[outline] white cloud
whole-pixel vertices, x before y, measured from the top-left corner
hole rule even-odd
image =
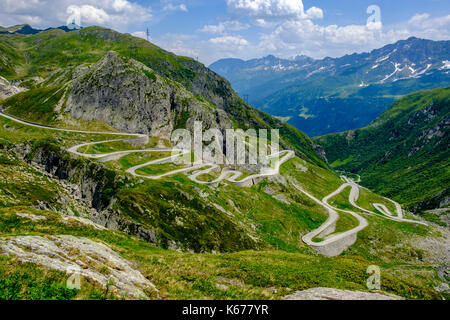
[[[80,23],[95,24],[103,25],[109,22],[111,18],[103,9],[100,9],[90,5],[84,5],[80,7],[72,5],[67,8],[67,12],[73,14],[79,14],[80,19]]]
[[[323,17],[323,10],[319,8],[315,7],[312,7],[306,11],[306,14],[308,18],[313,19],[322,19]]]
[[[114,0],[112,6],[116,12],[120,12],[126,10],[132,10],[132,6],[129,1],[123,0]]]
[[[147,38],[147,33],[144,31],[135,31],[137,32],[132,32],[131,35],[133,35],[133,36],[141,38],[146,40]]]
[[[157,43],[166,49],[183,55],[198,56],[207,64],[222,58],[232,57],[247,59],[273,54],[285,58],[303,54],[316,58],[322,58],[328,56],[337,57],[356,52],[365,52],[413,36],[437,40],[450,40],[450,15],[441,17],[432,17],[427,14],[418,15],[402,23],[392,26],[387,26],[378,21],[370,21],[366,24],[340,25],[324,25],[316,23],[311,17],[320,18],[319,10],[306,11],[304,18],[294,17],[289,19],[279,20],[250,17],[249,20],[252,25],[265,28],[259,34],[253,33],[254,37],[246,39],[231,32],[249,27],[241,22],[233,25],[226,22],[206,26],[198,31],[218,35],[208,40],[202,40],[202,37],[192,38],[178,36],[176,40],[163,39]]]
[[[250,43],[246,40],[240,36],[223,36],[221,37],[213,38],[208,41],[212,43],[213,44],[218,45],[233,46],[237,46],[239,47],[246,46]]]
[[[430,15],[427,13],[423,13],[425,14],[416,14],[409,20],[409,24],[415,24],[420,23],[429,19]]]
[[[181,11],[188,12],[187,6],[184,4],[175,5],[171,3],[170,3],[165,6],[164,5],[163,11]]]
[[[138,23],[141,23],[152,19],[152,11],[150,7],[145,7],[137,3],[126,0],[0,0],[0,7],[3,9],[0,12],[0,25],[6,26],[15,24],[30,23],[33,27],[44,28],[52,26],[58,26],[66,24],[67,19],[74,13],[80,13],[81,25],[86,26],[94,24],[113,28],[120,31],[126,31],[128,26]]]
[[[412,17],[409,21],[409,28],[413,29],[418,30],[430,29],[435,30],[439,28],[442,28],[444,32],[449,30],[450,22],[450,15],[443,16],[441,17],[431,18],[427,12],[422,14],[417,14]]]
[[[226,0],[229,12],[234,15],[239,16],[246,16],[255,19],[259,19],[270,20],[274,19],[278,20],[287,19],[310,18],[308,19],[323,18],[323,12],[320,8],[312,7],[305,14],[303,2],[302,0]]]
[[[341,56],[350,53],[368,51],[413,36],[437,40],[450,39],[450,15],[435,18],[431,18],[429,14],[417,14],[404,24],[390,27],[383,26],[381,22],[371,22],[366,25],[353,25],[341,26],[335,25],[321,26],[308,19],[288,20],[277,26],[271,33],[261,35],[260,40],[257,46],[259,51],[267,53],[280,53],[285,57],[298,54],[305,54],[317,58],[322,58],[326,56]]]
[[[22,10],[26,10],[34,6],[39,5],[41,4],[39,0],[2,0],[4,1],[0,1],[2,7],[2,11],[5,13],[13,13],[18,11],[22,13]]]
[[[152,40],[155,44],[165,49],[178,55],[188,56],[195,58],[200,56],[200,51],[196,49],[200,43],[195,35],[185,34],[167,33],[162,36],[158,38]]]
[[[267,29],[272,28],[271,33],[260,34],[258,43],[249,43],[245,53],[257,52],[257,56],[272,54],[286,57],[299,54],[305,54],[318,58],[326,56],[338,56],[355,52],[368,51],[399,40],[414,36],[433,39],[448,39],[450,31],[450,15],[432,19],[428,13],[414,15],[407,23],[390,27],[383,26],[380,15],[376,16],[375,5],[368,8],[374,19],[368,19],[367,24],[342,26],[334,25],[323,25],[315,23],[314,19],[323,19],[324,15],[322,8],[312,7],[305,11],[303,0],[226,0],[229,12],[235,17],[248,18],[253,25]]]
[[[216,34],[222,34],[231,31],[236,31],[245,30],[250,28],[250,25],[242,23],[238,21],[225,21],[227,22],[222,22],[217,25],[205,25],[202,29],[198,30],[205,33]]]

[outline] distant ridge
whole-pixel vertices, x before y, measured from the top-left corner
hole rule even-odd
[[[72,24],[68,26],[62,26],[54,28],[40,29],[36,29],[27,24],[23,24],[25,25],[17,25],[9,27],[0,27],[0,34],[20,34],[31,35],[40,33],[45,31],[57,29],[64,30],[62,31],[69,32],[74,31],[82,28],[82,27]]]
[[[210,68],[228,79],[239,94],[249,96],[249,103],[272,115],[277,116],[312,136],[317,136],[366,126],[378,116],[399,97],[420,90],[446,87],[450,86],[450,41],[436,41],[411,37],[369,52],[349,54],[338,58],[327,58],[315,60],[309,57],[301,56],[290,59],[283,59],[270,55],[263,58],[250,60],[224,59],[211,64]]]

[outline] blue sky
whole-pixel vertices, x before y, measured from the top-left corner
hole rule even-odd
[[[396,0],[261,0],[0,0],[0,25],[6,26],[25,23],[42,28],[66,24],[68,17],[78,15],[82,26],[99,25],[130,33],[145,38],[145,30],[149,27],[151,41],[167,50],[183,55],[194,57],[207,64],[224,57],[233,57],[247,59],[260,57],[270,54],[286,58],[302,54],[317,58],[328,56],[336,57],[355,52],[368,51],[410,36],[442,40],[450,40],[450,0]],[[380,9],[380,16],[374,16],[368,21],[369,17],[377,13],[377,9],[368,14],[367,7],[375,5]]]

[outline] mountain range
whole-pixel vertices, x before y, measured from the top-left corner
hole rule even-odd
[[[71,32],[55,29],[29,34],[7,32],[0,35],[0,299],[288,299],[301,296],[306,289],[319,290],[329,288],[346,298],[349,292],[364,297],[374,297],[367,287],[368,269],[382,265],[382,282],[376,297],[403,299],[449,299],[445,265],[449,260],[450,232],[445,228],[448,160],[448,89],[413,94],[398,101],[368,129],[355,130],[340,136],[328,136],[312,139],[295,127],[251,106],[234,91],[228,80],[191,58],[176,55],[142,39],[101,27],[92,26]],[[173,131],[180,129],[192,131],[195,121],[202,121],[205,129],[214,129],[222,133],[229,129],[279,129],[281,151],[270,155],[266,165],[237,165],[209,160],[199,164],[174,161],[181,156],[198,159],[197,151],[178,149],[170,138]],[[250,133],[244,144],[244,150],[273,141],[274,136],[260,137]],[[82,288],[68,287],[72,269],[80,270]],[[316,63],[312,59],[297,56],[295,64]],[[410,193],[405,186],[409,183],[417,185]],[[405,178],[397,177],[391,169],[399,170]],[[402,190],[393,188],[398,178]],[[440,212],[426,214],[430,207]]]
[[[22,24],[24,25],[17,25],[9,27],[1,27],[0,25],[0,34],[18,34],[31,35],[50,30],[57,29],[62,30],[66,32],[70,32],[82,28],[73,24],[69,26],[62,26],[54,28],[40,29],[36,29],[27,24]]]
[[[333,168],[359,174],[362,180],[362,184],[379,193],[394,199],[407,206],[409,210],[424,213],[428,210],[439,208],[448,208],[450,201],[450,169],[449,165],[450,153],[449,147],[450,143],[450,88],[421,91],[408,95],[396,102],[367,127],[323,136],[315,139],[325,149],[328,161]]]
[[[211,64],[210,68],[230,80],[233,87],[241,96],[248,96],[249,102],[256,107],[273,115],[295,126],[312,137],[366,126],[378,116],[399,97],[418,90],[450,86],[450,41],[432,41],[412,37],[367,53],[356,53],[338,58],[326,58],[318,60],[303,56],[288,60],[270,56],[260,59],[245,61],[237,59],[224,59]]]

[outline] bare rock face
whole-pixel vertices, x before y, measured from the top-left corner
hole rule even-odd
[[[284,297],[283,300],[404,300],[404,298],[397,296],[384,293],[376,293],[357,291],[344,290],[318,287],[296,292],[296,293]]]
[[[6,99],[18,93],[26,90],[25,88],[19,87],[12,84],[7,80],[4,78],[0,76],[0,100]]]
[[[118,129],[123,131],[144,133],[169,138],[172,131],[177,128],[192,128],[194,121],[202,121],[205,128],[215,128],[224,129],[233,127],[231,122],[226,113],[212,104],[197,98],[178,83],[162,77],[143,64],[132,59],[121,57],[115,52],[109,51],[100,61],[86,69],[76,72],[77,76],[73,81],[68,98],[65,111],[77,119],[103,121]]]
[[[78,272],[83,277],[87,277],[106,287],[112,278],[113,281],[113,291],[120,295],[129,296],[135,298],[148,298],[143,290],[153,290],[157,291],[156,287],[149,281],[138,271],[132,268],[131,263],[121,257],[114,251],[104,244],[87,239],[66,235],[41,237],[39,236],[22,236],[6,238],[0,238],[0,250],[2,254],[15,255],[21,262],[30,262],[50,268],[65,272]]]

